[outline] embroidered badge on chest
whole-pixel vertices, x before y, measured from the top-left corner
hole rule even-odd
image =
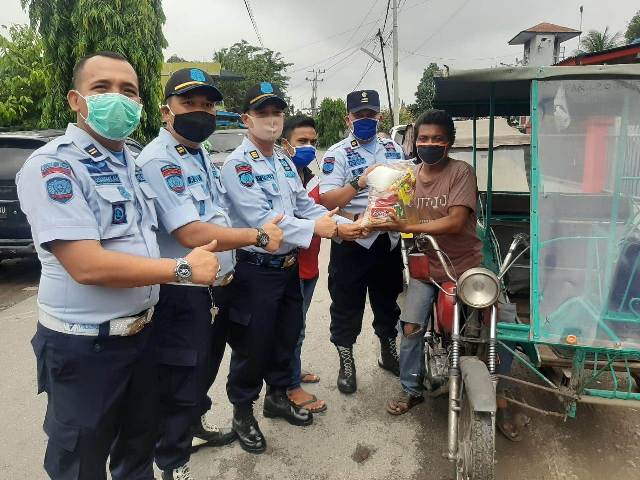
[[[161,167],[161,172],[169,189],[173,191],[178,194],[182,194],[185,190],[185,184],[182,175],[182,171],[181,167],[175,164],[169,164]]]
[[[129,191],[128,191],[122,186],[118,186],[117,188],[119,193],[127,200],[131,200],[132,197]]]
[[[296,174],[292,169],[290,165],[287,161],[286,159],[280,158],[279,159],[279,160],[285,172],[285,176],[289,178],[295,178]]]
[[[83,159],[79,161],[86,167],[89,174],[92,175],[99,175],[103,174],[114,173],[113,171],[105,160],[99,161],[95,161],[91,159]]]
[[[252,168],[250,164],[246,162],[241,162],[236,165],[235,168],[236,173],[241,184],[246,187],[251,187],[255,184],[255,180]]]
[[[112,224],[117,225],[122,224],[126,224],[127,222],[126,212],[126,208],[125,204],[121,202],[122,203],[116,203],[112,204]]]
[[[335,165],[335,158],[333,157],[326,157],[323,162],[322,172],[325,174],[329,174],[333,172]]]
[[[145,179],[141,168],[136,166],[135,170],[135,174],[136,180],[140,183],[146,182],[146,179]]]
[[[73,190],[71,181],[67,178],[55,177],[46,181],[46,187],[49,198],[58,203],[66,203],[73,198]]]

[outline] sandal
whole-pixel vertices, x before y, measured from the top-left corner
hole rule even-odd
[[[523,440],[520,429],[512,414],[512,413],[508,407],[498,407],[496,413],[496,425],[501,433],[509,440],[513,442],[519,442]]]
[[[317,383],[320,381],[320,377],[317,375],[313,373],[309,372],[303,372],[301,376],[301,383],[309,383],[307,384],[313,383]]]
[[[287,395],[291,403],[298,408],[304,408],[312,413],[319,413],[323,412],[327,410],[327,406],[324,401],[320,400],[314,395],[307,392],[300,388],[306,394],[310,395],[310,398],[307,400],[299,403],[294,401],[293,400],[290,395],[291,391],[287,392]],[[313,407],[312,404],[319,404],[319,406]]]
[[[393,415],[400,415],[404,414],[417,405],[424,401],[424,396],[420,395],[420,396],[411,395],[403,390],[401,390],[398,394],[387,403],[386,408],[387,412]]]

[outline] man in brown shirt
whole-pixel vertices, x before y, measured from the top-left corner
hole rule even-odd
[[[455,127],[452,119],[445,111],[431,110],[422,114],[415,123],[415,150],[421,162],[416,168],[416,190],[414,199],[407,209],[407,220],[395,220],[374,228],[417,234],[425,233],[433,236],[451,261],[456,276],[470,268],[479,266],[482,261],[482,244],[476,233],[476,204],[478,193],[475,174],[471,166],[464,162],[449,158],[448,153],[455,140]],[[403,414],[415,405],[423,401],[424,353],[424,331],[436,292],[435,286],[415,279],[410,279],[406,300],[401,319],[402,333],[400,352],[400,377],[402,388],[401,393],[387,403],[387,412],[396,415]],[[442,267],[434,252],[428,254],[431,277],[438,282],[448,280]]]

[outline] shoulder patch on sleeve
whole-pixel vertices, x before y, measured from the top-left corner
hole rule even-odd
[[[42,177],[44,177],[54,174],[60,174],[65,175],[71,177],[71,167],[69,163],[65,161],[61,160],[54,160],[49,162],[42,164],[40,168]]]
[[[255,180],[252,168],[250,164],[246,162],[240,162],[235,165],[235,170],[239,180],[242,185],[248,188],[254,186]]]
[[[182,170],[180,166],[176,164],[171,163],[161,167],[161,172],[169,189],[173,191],[178,194],[182,194],[185,190],[185,184],[182,175]]]
[[[323,161],[322,172],[325,174],[329,174],[333,172],[335,165],[335,157],[325,157]]]
[[[183,156],[187,154],[187,150],[186,149],[182,144],[179,144],[175,146],[175,149],[180,156]]]
[[[259,153],[255,150],[253,150],[249,152],[250,157],[255,160],[256,158],[257,160],[260,156]]]
[[[55,202],[64,204],[70,201],[73,197],[73,189],[71,180],[69,178],[61,177],[53,177],[46,181],[46,187],[49,198]]]

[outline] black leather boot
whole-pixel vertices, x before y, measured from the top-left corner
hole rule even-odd
[[[234,405],[234,414],[232,424],[232,428],[235,432],[238,438],[240,444],[243,449],[248,452],[258,454],[263,453],[266,449],[266,440],[263,435],[253,414],[253,407],[250,403],[249,405]]]
[[[353,347],[345,347],[336,345],[339,354],[340,368],[337,381],[337,384],[339,391],[345,394],[351,394],[357,391],[356,371],[353,353]]]
[[[306,426],[313,424],[313,414],[304,408],[298,407],[292,404],[287,397],[286,390],[273,387],[268,387],[266,396],[264,402],[263,415],[267,418],[283,418],[293,425],[300,426]]]
[[[399,360],[399,355],[397,350],[396,339],[395,337],[392,338],[380,339],[381,353],[378,363],[380,367],[391,372],[398,377],[400,373]]]

